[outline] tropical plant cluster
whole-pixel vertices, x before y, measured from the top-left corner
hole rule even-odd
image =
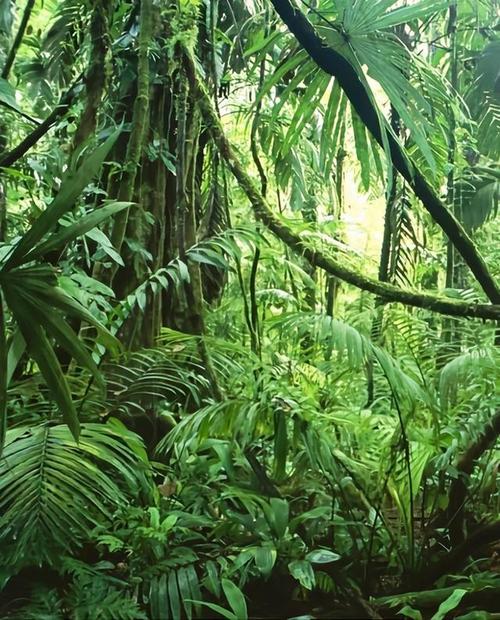
[[[255,618],[386,618],[492,620],[500,618],[499,354],[500,270],[498,202],[500,186],[500,6],[497,0],[14,0],[0,0],[0,614],[5,620]]]

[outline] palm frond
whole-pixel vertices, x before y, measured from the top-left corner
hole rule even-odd
[[[489,378],[492,383],[492,390],[498,374],[499,362],[498,353],[494,348],[481,347],[474,348],[456,357],[446,364],[442,369],[439,378],[439,388],[441,405],[445,411],[455,404],[459,392],[467,387],[470,391],[476,382],[474,379],[478,376],[485,378]]]
[[[422,20],[448,7],[449,0],[424,0],[407,7],[392,8],[397,2],[362,3],[347,0],[337,3],[333,12],[330,4],[323,3],[309,15],[329,45],[346,57],[356,69],[374,102],[382,103],[379,95],[375,96],[366,79],[365,72],[378,83],[409,131],[410,137],[409,149],[413,147],[422,158],[430,174],[437,177],[446,161],[446,152],[442,149],[435,150],[433,137],[440,136],[448,122],[445,111],[450,105],[450,88],[438,73],[404,45],[389,29],[416,20]],[[276,93],[270,125],[283,115],[283,105],[292,104],[293,113],[284,143],[284,154],[297,145],[305,125],[305,110],[313,107],[322,108],[326,127],[332,138],[332,117],[337,116],[339,110],[331,78],[318,70],[315,64],[299,50],[292,54],[285,33],[278,37],[273,33],[264,49],[259,50],[256,61],[269,51],[269,44],[281,55],[282,60],[278,70],[265,81],[256,98],[256,105],[266,96]],[[367,186],[368,172],[366,155],[369,151],[360,144],[362,135],[359,130],[357,153],[363,155],[363,184]],[[323,101],[330,90],[332,94],[325,107]],[[321,162],[331,165],[330,158],[323,156]],[[461,113],[466,114],[466,108],[461,106]],[[432,94],[432,106],[428,102]]]
[[[307,336],[326,350],[337,352],[339,359],[345,358],[352,368],[362,368],[366,362],[370,359],[378,363],[394,394],[412,404],[417,400],[426,400],[425,392],[415,379],[404,372],[396,361],[383,349],[375,345],[365,336],[352,326],[326,315],[300,312],[298,313],[290,313],[270,320],[270,328],[284,330],[288,338],[295,333],[297,338],[301,339]]]
[[[500,102],[498,96],[495,98],[487,94],[485,98],[485,103],[482,114],[479,121],[477,139],[480,150],[494,160],[498,160],[500,156],[499,135],[500,137]]]
[[[29,428],[21,427],[8,431],[4,452],[0,465],[0,538],[4,552],[2,560],[4,566],[14,567],[18,570],[25,564],[36,564],[43,561],[56,562],[63,551],[78,547],[88,534],[89,528],[110,519],[117,506],[127,504],[127,494],[139,493],[148,475],[148,463],[140,439],[115,420],[105,425],[88,423],[83,425],[79,443],[75,442],[66,426],[46,424]]]
[[[203,370],[200,360],[196,357],[181,356],[179,350],[174,357],[166,346],[153,349],[132,353],[123,360],[103,365],[103,372],[106,378],[107,394],[106,407],[111,414],[131,415],[156,410],[159,405],[163,403],[184,405],[189,396],[199,405],[201,395],[207,384],[203,377]]]

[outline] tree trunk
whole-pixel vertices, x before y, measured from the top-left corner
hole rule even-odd
[[[149,51],[153,34],[153,7],[152,0],[142,0],[140,8],[137,77],[137,91],[134,106],[130,134],[124,164],[124,171],[120,179],[119,190],[116,198],[118,201],[131,202],[134,197],[135,185],[141,159],[145,137],[147,132],[148,111],[150,92],[150,78]],[[121,251],[131,210],[130,208],[119,212],[115,218],[111,235],[111,241],[117,252]],[[117,266],[113,266],[106,279],[112,284],[117,271]],[[139,209],[139,205],[132,208]]]
[[[86,94],[86,102],[73,142],[73,150],[77,150],[89,137],[95,133],[99,109],[106,86],[106,58],[109,48],[109,42],[108,27],[113,7],[111,0],[93,0],[93,11],[90,26],[91,47],[89,67],[85,78]]]

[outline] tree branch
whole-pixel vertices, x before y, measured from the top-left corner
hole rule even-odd
[[[40,121],[39,121],[23,111],[17,107],[11,105],[5,101],[0,101],[0,106],[4,107],[9,110],[19,115],[35,125],[40,125]]]
[[[0,168],[5,168],[10,167],[25,155],[27,151],[31,149],[51,128],[68,110],[75,96],[77,87],[81,79],[81,75],[75,84],[64,94],[59,103],[44,121],[37,126],[21,143],[3,156],[0,160]]]
[[[492,303],[496,304],[500,303],[500,290],[489,272],[484,260],[463,227],[441,201],[420,171],[415,166],[408,157],[404,148],[387,124],[382,129],[377,111],[365,87],[354,68],[347,59],[325,43],[302,12],[293,5],[290,0],[271,0],[275,9],[296,39],[320,68],[330,75],[336,78],[359,116],[378,143],[383,146],[383,132],[386,133],[393,165],[405,179],[423,205],[460,253]]]
[[[392,284],[380,282],[344,265],[337,259],[306,246],[298,234],[292,231],[290,227],[276,217],[251,178],[241,164],[241,160],[225,136],[220,120],[213,107],[210,97],[201,81],[197,76],[193,61],[186,53],[186,62],[189,67],[190,79],[194,82],[198,94],[197,101],[208,129],[223,158],[251,203],[256,218],[263,222],[271,231],[293,250],[304,257],[313,265],[321,268],[330,274],[364,290],[371,292],[389,302],[396,302],[448,315],[496,320],[500,320],[500,305],[478,304],[449,299],[441,296],[400,288]]]
[[[481,526],[471,533],[467,539],[447,553],[443,554],[437,562],[426,567],[422,572],[419,586],[423,587],[427,587],[431,585],[441,576],[460,569],[471,554],[497,542],[500,540],[500,520],[492,523]]]

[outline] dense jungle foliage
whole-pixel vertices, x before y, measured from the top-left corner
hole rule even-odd
[[[491,620],[500,618],[499,432],[500,258],[498,205],[500,175],[500,0],[0,0],[0,616],[7,620],[257,618],[385,618]]]

